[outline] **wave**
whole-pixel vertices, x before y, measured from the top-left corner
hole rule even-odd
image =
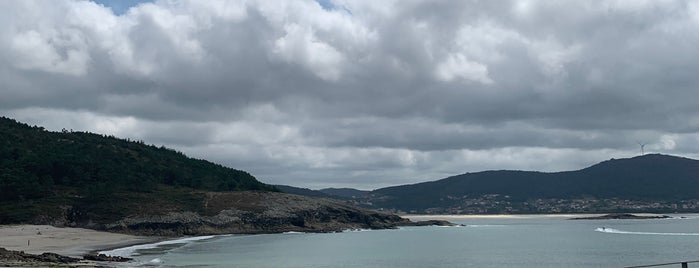
[[[600,232],[606,233],[621,234],[627,234],[648,235],[657,235],[678,236],[699,236],[699,233],[672,233],[650,232],[637,232],[620,230],[612,228],[602,227],[600,227],[595,229],[595,231]]]
[[[281,234],[305,234],[305,232],[291,231],[286,231],[288,232],[284,232]]]
[[[188,237],[179,239],[163,241],[155,243],[137,245],[121,248],[111,250],[103,251],[98,252],[98,254],[102,254],[114,256],[128,257],[133,256],[139,255],[137,251],[140,250],[157,248],[157,247],[165,245],[186,244],[192,242],[197,241],[214,238],[216,236],[210,235],[208,236],[204,236]]]
[[[370,229],[366,229],[358,228],[356,229],[346,229],[342,231],[342,233],[353,232],[358,232],[373,231]]]
[[[449,228],[459,228],[463,227],[472,228],[479,228],[498,227],[503,227],[508,225],[504,225],[484,224],[456,224],[454,225],[450,225],[436,226],[434,227]]]
[[[669,218],[667,219],[684,219],[688,220],[699,219],[699,216],[693,215],[691,216],[672,216]]]

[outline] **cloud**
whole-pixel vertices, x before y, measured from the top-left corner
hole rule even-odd
[[[317,39],[312,29],[308,28],[303,28],[296,24],[285,25],[286,35],[276,40],[275,39],[273,53],[288,62],[292,63],[296,63],[307,68],[319,77],[326,80],[338,80],[341,74],[341,67],[344,57],[337,49]]]
[[[487,67],[477,62],[469,61],[464,55],[459,53],[460,54],[451,54],[442,62],[437,66],[436,73],[437,78],[443,81],[452,81],[458,78],[466,80],[476,81],[485,84],[490,84],[494,82],[488,77],[488,72]]]
[[[63,128],[98,132],[169,146],[195,156],[252,172],[264,181],[312,187],[345,186],[368,188],[421,181],[471,171],[490,169],[532,169],[549,171],[580,168],[601,160],[638,154],[637,141],[647,142],[646,151],[697,157],[699,149],[699,107],[695,105],[699,51],[699,9],[693,1],[603,1],[598,3],[530,1],[322,1],[153,1],[114,10],[91,1],[59,0],[48,6],[40,1],[0,1],[0,113],[55,130]]]

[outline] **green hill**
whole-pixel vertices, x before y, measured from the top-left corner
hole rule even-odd
[[[145,144],[141,141],[133,141],[84,132],[52,132],[2,117],[0,123],[0,223],[28,222],[43,219],[47,221],[67,213],[73,217],[94,220],[118,218],[140,206],[137,202],[152,202],[156,200],[164,206],[172,206],[184,208],[198,206],[199,196],[193,191],[241,191],[246,190],[277,191],[275,187],[260,182],[246,172],[229,168],[203,160],[190,158],[175,150]]]
[[[551,173],[524,171],[488,171],[463,174],[435,181],[384,188],[373,191],[369,200],[377,207],[390,208],[408,211],[421,211],[431,208],[446,208],[464,206],[465,200],[474,200],[489,195],[507,196],[507,201],[515,204],[534,199],[568,199],[581,198],[604,199],[623,199],[645,201],[673,201],[693,199],[699,199],[699,161],[686,158],[656,154],[650,154],[627,159],[612,159],[581,170]]]

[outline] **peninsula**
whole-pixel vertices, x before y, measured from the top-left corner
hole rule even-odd
[[[68,131],[52,132],[37,126],[30,126],[8,118],[0,118],[0,198],[0,224],[40,224],[61,227],[75,227],[137,235],[177,236],[234,233],[272,233],[290,231],[317,232],[331,232],[358,228],[373,229],[394,228],[410,221],[395,215],[357,207],[340,200],[307,197],[279,192],[276,187],[261,182],[247,172],[226,167],[203,160],[190,158],[180,152],[160,146],[148,145],[142,142],[83,132]]]

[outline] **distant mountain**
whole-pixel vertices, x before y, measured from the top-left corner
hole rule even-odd
[[[309,188],[304,188],[285,185],[273,185],[282,192],[286,193],[299,195],[303,196],[314,197],[328,198],[332,198],[334,197],[321,191],[308,189]]]
[[[175,150],[145,144],[141,141],[134,141],[84,132],[61,131],[51,132],[39,127],[27,125],[8,118],[0,117],[0,224],[20,223],[49,224],[57,226],[72,226],[140,234],[171,235],[186,235],[232,233],[262,233],[291,231],[324,232],[355,228],[391,228],[408,221],[397,216],[358,208],[343,202],[281,193],[273,186],[262,183],[246,172],[226,167],[203,160],[190,158]]]
[[[533,213],[530,208],[515,208],[521,206],[531,205],[531,199],[612,199],[619,199],[637,201],[663,201],[672,202],[682,200],[699,199],[699,161],[680,157],[657,154],[649,154],[627,159],[611,159],[581,170],[550,173],[526,171],[511,171],[507,170],[467,173],[435,181],[383,188],[371,192],[367,200],[377,207],[417,212],[433,210],[443,211],[449,208],[461,208],[472,206],[474,202],[494,203],[506,201],[510,209]],[[494,212],[503,212],[504,207],[492,206]],[[611,210],[613,205],[606,205],[605,210]],[[556,207],[550,203],[547,207]]]
[[[325,188],[323,189],[317,190],[331,196],[334,196],[342,198],[358,198],[366,196],[371,191],[366,191],[350,188]]]
[[[311,197],[315,197],[330,198],[344,200],[362,198],[366,196],[366,195],[372,191],[366,191],[350,188],[326,188],[318,190],[314,190],[306,188],[297,187],[285,185],[273,185],[278,189],[283,192],[293,194]]]

